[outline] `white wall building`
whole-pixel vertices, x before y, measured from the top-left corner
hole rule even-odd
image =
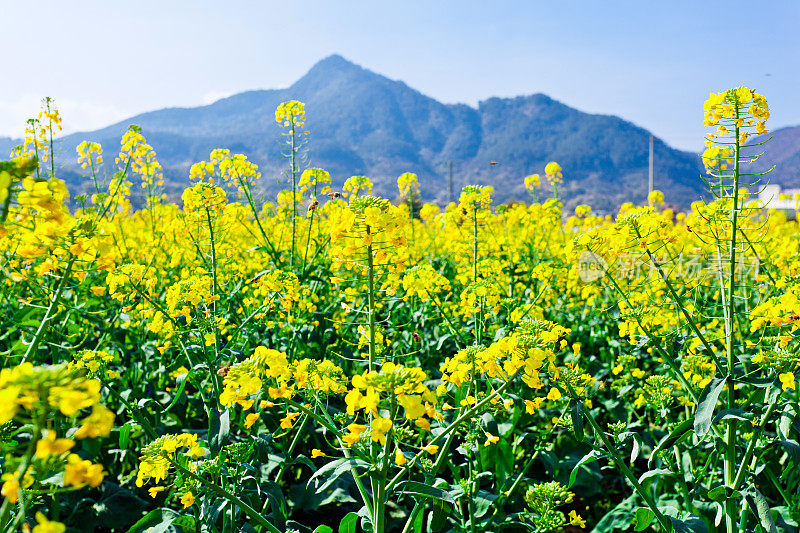
[[[759,194],[759,199],[767,209],[774,209],[784,211],[789,219],[793,219],[797,217],[797,210],[798,198],[800,198],[800,189],[793,189],[781,190],[780,186],[776,184],[767,184]]]

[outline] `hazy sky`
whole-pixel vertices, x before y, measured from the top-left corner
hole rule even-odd
[[[170,106],[195,106],[242,90],[287,87],[321,58],[335,53],[447,103],[465,102],[472,105],[491,96],[511,96],[543,92],[571,106],[589,112],[615,114],[649,129],[673,146],[697,151],[702,144],[702,104],[709,92],[746,84],[767,95],[772,113],[768,126],[800,125],[800,1],[581,1],[560,0],[534,1],[406,0],[398,2],[333,0],[275,2],[139,0],[135,2],[0,0],[0,135],[21,136],[25,119],[36,112],[41,96],[54,96],[64,116],[65,131],[95,129],[139,112]]]

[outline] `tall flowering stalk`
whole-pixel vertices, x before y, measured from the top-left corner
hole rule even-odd
[[[484,288],[478,287],[479,275],[479,228],[484,218],[490,214],[489,209],[492,199],[493,188],[488,186],[470,185],[464,187],[460,196],[459,203],[462,215],[470,218],[472,234],[472,257],[473,267],[472,286],[478,297],[479,304],[473,316],[474,322],[475,346],[480,345],[482,337],[481,330],[481,324],[483,320],[483,310],[486,293]]]
[[[727,384],[727,409],[737,408],[735,373],[738,362],[737,353],[740,349],[736,329],[739,322],[737,304],[737,258],[747,250],[745,233],[754,229],[740,223],[748,193],[743,187],[750,184],[746,178],[757,174],[744,172],[741,165],[753,162],[761,156],[752,149],[764,142],[746,144],[753,134],[760,135],[767,133],[764,122],[770,117],[766,97],[746,87],[739,87],[720,93],[711,93],[704,105],[705,114],[704,125],[717,128],[706,136],[706,149],[702,157],[708,173],[713,179],[709,185],[715,200],[706,211],[714,243],[718,250],[727,250],[727,263],[720,271],[720,293],[725,329],[725,346],[726,366],[724,380]],[[737,459],[738,422],[734,417],[726,421],[724,464],[724,484],[733,491],[737,490],[738,479],[736,474],[739,463]],[[739,527],[739,504],[736,498],[728,496],[725,500],[726,530],[731,533]]]
[[[287,129],[286,136],[286,141],[289,147],[289,151],[286,155],[289,161],[288,177],[291,183],[291,244],[290,267],[293,267],[296,250],[296,227],[298,207],[297,184],[299,165],[300,151],[304,143],[303,134],[305,133],[302,129],[305,122],[305,116],[304,103],[294,100],[279,104],[275,112],[275,120]]]

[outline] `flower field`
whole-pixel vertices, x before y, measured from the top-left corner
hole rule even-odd
[[[705,105],[707,198],[681,213],[664,207],[664,196],[654,190],[646,206],[624,204],[615,216],[595,216],[588,205],[563,213],[558,185],[569,177],[556,162],[524,179],[532,204],[494,205],[491,187],[465,186],[457,202],[444,207],[419,202],[421,184],[413,173],[399,176],[397,199],[375,198],[369,177],[353,176],[337,189],[325,169],[299,167],[306,140],[304,104],[290,100],[275,110],[286,140],[285,191],[266,203],[259,195],[260,170],[244,156],[220,149],[192,167],[181,205],[167,202],[161,190],[163,173],[153,149],[135,125],[124,134],[117,154],[89,141],[76,147],[91,193],[71,197],[51,156],[62,119],[50,98],[26,130],[26,142],[0,164],[0,457],[2,531],[305,532],[691,531],[797,531],[800,518],[800,408],[795,382],[800,355],[800,234],[797,221],[766,210],[753,198],[767,178],[748,173],[748,163],[763,155],[767,99],[745,87],[711,95]]]

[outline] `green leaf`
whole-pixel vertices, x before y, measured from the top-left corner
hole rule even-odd
[[[777,528],[771,513],[769,504],[764,496],[752,485],[748,490],[745,497],[753,512],[759,519],[760,525],[769,533],[777,533]]]
[[[423,524],[424,520],[424,510],[419,508],[413,522],[413,529],[414,533],[422,533]]]
[[[123,450],[127,449],[129,444],[130,440],[131,425],[127,422],[119,428],[119,449]]]
[[[643,531],[646,528],[652,523],[655,517],[655,513],[651,509],[644,507],[640,507],[636,509],[634,529],[637,532]]]
[[[194,517],[187,515],[183,515],[178,517],[173,521],[172,526],[178,528],[184,532],[194,532],[196,529],[196,520]]]
[[[370,466],[365,462],[361,460],[352,458],[342,458],[330,462],[315,472],[308,481],[309,486],[315,479],[324,475],[329,474],[321,484],[315,488],[317,492],[323,492],[344,473],[348,472],[353,468],[361,467],[366,469]]]
[[[194,370],[190,370],[188,373],[184,373],[179,375],[176,380],[176,383],[178,387],[174,397],[170,404],[161,411],[162,413],[166,413],[171,410],[180,398],[190,377],[194,374]]]
[[[792,528],[797,528],[799,524],[792,516],[792,511],[786,506],[771,507],[771,513],[775,519],[776,525],[784,530],[792,530]]]
[[[212,418],[211,422],[210,441],[210,450],[215,453],[220,450],[227,440],[230,429],[230,410],[226,409],[217,415],[215,408],[210,410]]]
[[[794,406],[791,404],[787,404],[781,414],[780,420],[777,428],[779,437],[784,440],[788,440],[791,427],[796,414]]]
[[[675,474],[672,471],[667,469],[653,469],[655,470],[650,470],[641,475],[639,479],[639,483],[643,485],[652,478],[658,476],[671,476]]]
[[[604,515],[594,528],[593,533],[611,533],[618,530],[626,530],[631,524],[634,514],[633,510],[638,496],[635,493],[630,496],[621,502],[613,509]]]
[[[639,434],[635,432],[624,432],[619,435],[620,442],[624,442],[630,438],[634,442],[631,449],[630,460],[631,463],[635,462],[638,457],[641,450],[642,442],[641,438]]]
[[[798,441],[791,439],[787,439],[785,440],[778,440],[782,445],[791,458],[796,464],[800,464],[800,444]]]
[[[268,480],[261,480],[260,487],[264,498],[269,501],[269,508],[273,522],[281,529],[284,529],[285,523],[288,517],[288,505],[281,489],[274,481]]]
[[[320,525],[316,529],[315,528],[313,533],[333,533],[333,529],[330,527],[326,525]]]
[[[748,413],[740,409],[723,409],[716,414],[713,418],[713,422],[716,423],[722,420],[727,419],[735,419],[739,420],[748,421],[752,420],[754,416],[752,413]]]
[[[675,533],[707,533],[708,529],[704,521],[695,515],[688,515],[688,517],[682,520],[674,517],[670,517],[671,522]]]
[[[358,513],[350,512],[342,519],[339,525],[338,529],[338,533],[355,533],[359,517]]]
[[[694,425],[695,433],[699,436],[705,436],[709,431],[711,426],[713,413],[720,395],[726,382],[724,379],[715,378],[709,386],[704,391],[695,414]]]
[[[597,460],[603,456],[603,454],[595,450],[593,450],[585,455],[575,466],[569,476],[568,488],[573,486],[579,471],[584,465],[592,462]]]
[[[671,433],[662,439],[653,451],[650,457],[654,457],[661,451],[670,448],[679,442],[692,428],[694,424],[694,420],[686,420],[677,425]]]
[[[424,483],[413,481],[406,481],[398,484],[397,487],[396,492],[400,494],[406,494],[419,497],[433,499],[450,503],[455,505],[455,501],[451,494],[447,491],[442,489],[433,487]]]
[[[474,496],[475,508],[475,517],[480,518],[484,516],[492,506],[493,503],[499,496],[482,489]]]
[[[126,533],[156,533],[163,533],[167,532],[172,524],[180,515],[171,509],[161,508],[151,511],[132,526]]]
[[[708,498],[713,501],[724,501],[730,498],[739,498],[743,495],[737,491],[732,491],[730,488],[723,485],[721,485],[708,490],[707,495]]]
[[[434,533],[442,530],[447,524],[448,513],[439,505],[434,505],[432,510],[429,516],[428,524],[429,531],[434,532]]]

